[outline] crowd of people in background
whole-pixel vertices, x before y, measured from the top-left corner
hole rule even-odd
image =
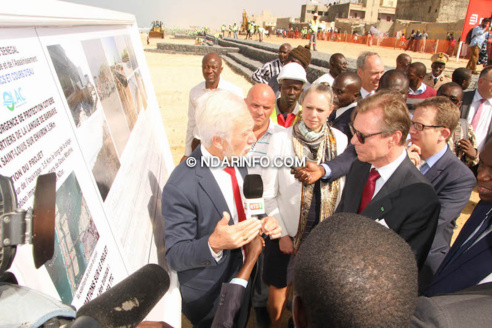
[[[288,325],[300,327],[427,327],[432,323],[451,320],[475,327],[487,327],[492,318],[488,310],[492,297],[492,140],[492,66],[485,65],[478,73],[478,54],[490,31],[489,21],[484,19],[480,27],[473,30],[473,63],[450,74],[444,73],[450,53],[434,53],[430,69],[423,62],[414,62],[409,53],[401,53],[393,63],[384,62],[376,52],[362,52],[351,70],[343,53],[331,54],[327,73],[310,82],[306,72],[311,63],[311,46],[316,52],[316,38],[311,38],[309,45],[294,47],[287,43],[280,45],[277,59],[266,63],[251,75],[255,83],[245,98],[241,89],[221,77],[223,59],[216,53],[205,54],[202,63],[203,81],[190,91],[186,150],[181,163],[172,173],[162,193],[162,213],[165,223],[166,256],[170,267],[178,273],[184,313],[195,327],[245,327],[252,308],[258,327],[280,327],[288,305],[294,314]],[[257,158],[290,158],[305,159],[304,165],[275,167],[201,166],[203,158],[217,157],[221,162],[242,156]],[[253,172],[262,179],[265,214],[258,219],[245,216],[243,188]],[[453,245],[451,240],[457,220],[476,185],[480,200]],[[426,33],[417,31],[407,49],[417,50],[425,43]],[[469,89],[473,74],[479,74],[476,89]],[[236,34],[233,28],[222,25],[222,33]],[[484,308],[480,315],[475,315],[477,308]]]

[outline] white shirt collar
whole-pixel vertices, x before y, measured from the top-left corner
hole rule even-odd
[[[419,95],[425,92],[427,87],[425,83],[421,82],[421,83],[420,87],[417,90],[413,91],[409,86],[409,94],[412,95]]]
[[[335,117],[337,118],[343,114],[345,112],[351,108],[355,107],[357,104],[357,102],[354,102],[344,107],[340,108],[335,111]]]
[[[361,96],[363,99],[370,95],[374,94],[375,92],[374,90],[370,92],[365,89],[362,86],[360,91],[361,95]]]
[[[403,149],[401,154],[397,159],[390,163],[382,167],[376,169],[379,173],[381,177],[385,182],[389,180],[392,175],[403,161],[407,155],[407,153],[405,149]],[[372,164],[370,168],[375,168]]]
[[[478,102],[482,100],[483,99],[484,99],[480,94],[478,90],[478,88],[475,92],[474,97],[472,103]],[[488,101],[492,106],[492,97],[491,99],[487,99],[487,103]]]

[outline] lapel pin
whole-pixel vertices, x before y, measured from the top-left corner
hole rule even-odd
[[[384,207],[379,208],[382,210],[380,211],[384,211]]]

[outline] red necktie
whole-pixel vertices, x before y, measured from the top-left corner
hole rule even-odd
[[[224,170],[227,173],[231,176],[232,188],[233,188],[234,198],[235,203],[238,216],[238,222],[241,222],[246,220],[246,218],[240,192],[236,176],[234,167],[225,167]],[[243,246],[242,249],[244,253],[244,258],[246,258],[246,250]]]
[[[475,133],[477,130],[478,124],[482,113],[483,111],[484,103],[488,100],[483,98],[483,99],[480,100],[481,102],[474,116],[471,124]]]
[[[370,173],[368,179],[364,187],[363,192],[362,198],[358,212],[360,214],[365,208],[369,203],[371,201],[374,194],[376,181],[380,176],[379,172],[374,168],[370,170]]]
[[[296,118],[296,115],[288,112],[286,120],[284,117],[282,113],[279,113],[277,117],[277,122],[279,125],[287,128],[291,126],[294,122]]]

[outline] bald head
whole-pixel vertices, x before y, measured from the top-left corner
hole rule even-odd
[[[345,107],[354,102],[359,97],[362,84],[360,77],[355,73],[349,72],[345,72],[338,75],[335,79],[332,86],[333,91],[334,95],[334,102],[337,108]]]
[[[399,55],[396,60],[396,69],[406,72],[406,71],[408,67],[412,62],[412,59],[410,55],[403,53]]]
[[[254,126],[253,130],[257,138],[261,137],[266,131],[269,125],[269,119],[275,107],[275,101],[276,97],[274,92],[270,86],[265,84],[255,84],[249,91],[245,100],[248,109],[251,115],[254,120]]]
[[[203,57],[202,62],[202,73],[204,78],[206,82],[206,89],[217,89],[220,78],[220,75],[223,69],[222,64],[222,59],[218,54],[214,53],[209,53]]]
[[[278,52],[278,57],[281,63],[284,64],[287,58],[290,51],[291,51],[292,47],[289,43],[285,43],[281,45]]]
[[[378,91],[383,90],[391,90],[399,92],[403,97],[406,100],[408,94],[409,86],[409,81],[406,74],[402,71],[398,69],[394,69],[388,71],[384,73],[380,80]]]

